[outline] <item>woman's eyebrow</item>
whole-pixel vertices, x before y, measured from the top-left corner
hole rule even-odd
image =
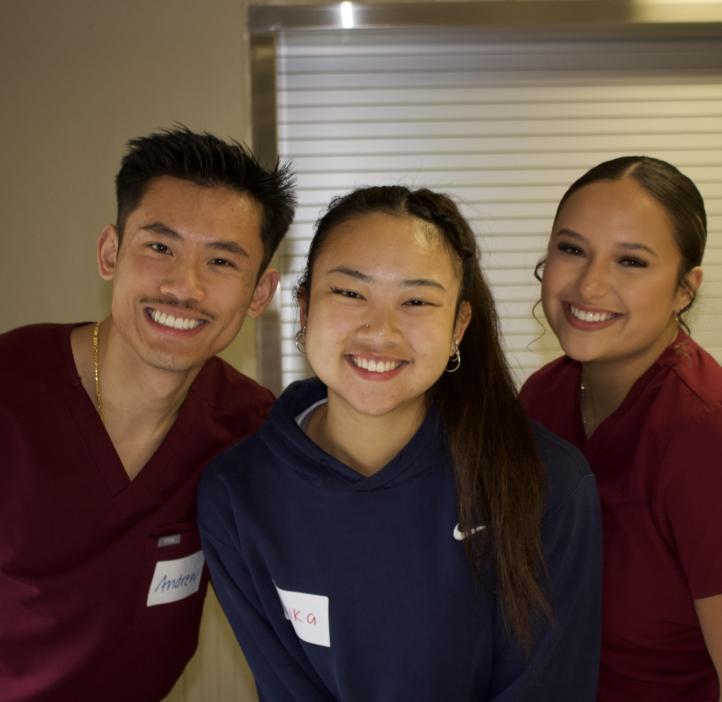
[[[373,278],[369,275],[365,274],[358,270],[345,266],[337,266],[327,271],[327,274],[335,273],[339,273],[367,283],[373,282]]]
[[[428,286],[437,288],[443,290],[447,289],[441,284],[437,281],[430,279],[420,278],[418,279],[408,279],[401,282],[402,286],[408,287],[421,286]]]
[[[651,248],[645,244],[637,242],[620,242],[616,245],[626,250],[644,251],[657,258],[658,254]],[[571,229],[565,228],[561,228],[554,233],[555,238],[557,236],[563,235],[575,240],[586,242],[587,240],[583,235]]]
[[[644,251],[648,253],[653,256],[657,257],[657,253],[653,249],[646,245],[641,243],[629,242],[623,242],[618,245],[622,248],[628,250],[639,250]]]
[[[343,274],[365,283],[374,283],[374,278],[356,269],[345,266],[338,266],[328,270],[326,274],[337,273]],[[418,278],[414,279],[403,279],[400,284],[405,287],[429,286],[445,290],[446,288],[436,280],[423,278]]]

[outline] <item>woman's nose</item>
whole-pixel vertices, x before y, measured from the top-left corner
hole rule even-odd
[[[609,285],[608,278],[608,272],[602,262],[596,262],[591,259],[584,269],[579,280],[579,291],[582,298],[590,301],[598,298],[606,294]]]

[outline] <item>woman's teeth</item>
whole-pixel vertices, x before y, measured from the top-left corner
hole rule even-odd
[[[572,305],[570,305],[570,309],[572,316],[582,321],[591,323],[596,322],[608,321],[616,316],[614,313],[602,312],[590,312],[579,309]]]
[[[381,361],[369,360],[360,357],[352,356],[351,358],[354,365],[370,372],[381,373],[389,372],[399,367],[402,362],[398,361]]]

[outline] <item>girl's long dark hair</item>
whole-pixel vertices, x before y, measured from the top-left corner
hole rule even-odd
[[[468,534],[464,544],[474,572],[481,578],[486,565],[491,564],[495,570],[497,595],[501,601],[506,625],[526,651],[531,649],[533,620],[539,615],[549,616],[550,608],[542,586],[546,574],[540,536],[545,492],[545,476],[528,421],[517,400],[515,387],[500,343],[499,324],[492,295],[480,269],[478,248],[471,228],[450,198],[426,189],[412,191],[400,186],[362,188],[333,201],[327,212],[319,221],[309,252],[306,269],[298,285],[299,300],[307,302],[315,260],[332,230],[347,220],[376,212],[419,219],[434,225],[461,269],[461,286],[457,309],[462,300],[471,305],[472,315],[461,344],[462,364],[457,372],[443,374],[429,391],[429,401],[438,408],[447,435],[456,477],[460,528]],[[485,523],[487,529],[471,534],[473,526]]]

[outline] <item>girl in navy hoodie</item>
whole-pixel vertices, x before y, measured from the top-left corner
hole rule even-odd
[[[490,701],[585,702],[595,699],[599,649],[600,603],[600,531],[597,492],[583,457],[568,444],[525,418],[501,349],[494,303],[480,269],[474,234],[449,197],[396,186],[365,188],[334,201],[318,225],[298,291],[301,327],[296,339],[317,377],[291,385],[280,398],[260,433],[222,454],[203,476],[199,499],[200,529],[214,586],[254,674],[261,701],[422,702]]]

